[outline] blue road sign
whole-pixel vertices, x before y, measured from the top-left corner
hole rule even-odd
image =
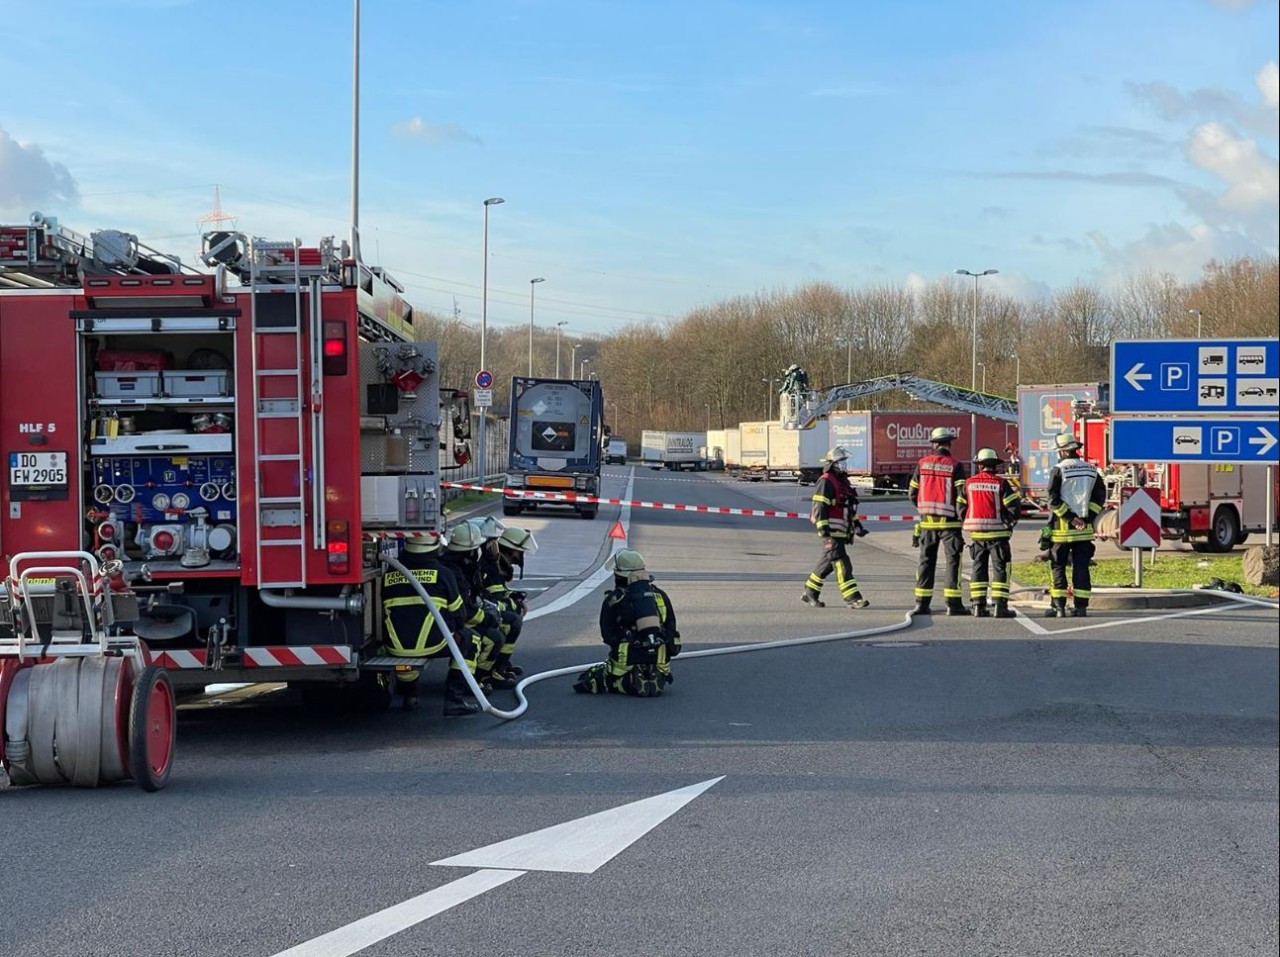
[[[1111,460],[1117,462],[1187,463],[1200,462],[1227,464],[1258,463],[1267,464],[1277,462],[1280,440],[1280,420],[1222,416],[1218,418],[1172,418],[1166,419],[1112,418],[1110,426]]]
[[[1276,339],[1225,340],[1116,340],[1111,348],[1111,410],[1113,414],[1160,413],[1199,415],[1216,418],[1226,415],[1268,416],[1280,413],[1280,344]]]
[[[480,370],[475,376],[475,383],[477,388],[482,389],[488,389],[492,387],[494,379],[492,373],[487,370]]]

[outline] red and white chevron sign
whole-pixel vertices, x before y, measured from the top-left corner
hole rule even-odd
[[[595,497],[584,493],[510,489],[486,486],[478,484],[442,481],[441,487],[500,493],[511,498],[524,498],[555,502],[580,502],[714,514],[800,519],[809,519],[808,513],[762,509],[748,509]],[[893,522],[916,522],[916,515],[858,515],[860,521]]]
[[[1161,540],[1161,510],[1159,496],[1156,490],[1144,487],[1123,490],[1119,516],[1120,530],[1119,545],[1126,548],[1158,548]]]

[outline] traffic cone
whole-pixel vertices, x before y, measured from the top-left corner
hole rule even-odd
[[[627,536],[625,529],[620,521],[615,521],[608,535],[609,538],[625,540]]]

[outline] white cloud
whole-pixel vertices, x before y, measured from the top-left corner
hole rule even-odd
[[[77,183],[69,171],[60,163],[49,160],[38,145],[17,140],[0,127],[0,211],[8,216],[19,215],[23,217],[38,208],[49,204],[66,205],[74,204],[78,197]]]
[[[1224,182],[1226,189],[1212,200],[1226,222],[1240,226],[1250,238],[1261,244],[1275,246],[1278,230],[1276,212],[1280,199],[1280,169],[1275,160],[1261,153],[1254,141],[1233,135],[1227,128],[1217,123],[1207,123],[1197,127],[1192,131],[1187,147],[1187,156],[1196,166],[1213,174]],[[1184,193],[1184,198],[1196,205],[1191,194]],[[1198,209],[1207,219],[1211,218],[1205,210]]]
[[[1214,5],[1228,9],[1235,10],[1242,10],[1246,9],[1254,4],[1255,0],[1210,0]]]
[[[476,136],[467,132],[455,123],[427,123],[420,117],[413,118],[393,124],[391,130],[393,136],[402,139],[417,139],[433,145],[452,142],[467,142],[479,144],[481,140]]]
[[[1280,69],[1275,61],[1270,61],[1259,70],[1254,79],[1266,105],[1273,111],[1280,111]]]
[[[1101,233],[1092,233],[1089,237],[1103,257],[1104,263],[1102,278],[1107,285],[1116,285],[1132,275],[1144,273],[1167,273],[1182,281],[1192,281],[1202,277],[1205,264],[1214,259],[1220,260],[1258,254],[1262,251],[1239,232],[1216,229],[1201,222],[1188,228],[1178,223],[1169,222],[1150,225],[1146,234],[1136,241],[1116,247]]]

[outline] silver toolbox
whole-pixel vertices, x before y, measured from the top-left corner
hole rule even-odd
[[[97,392],[100,398],[113,398],[135,399],[154,398],[160,395],[161,372],[157,371],[99,371],[94,373]]]
[[[229,372],[225,370],[176,371],[170,370],[163,372],[163,386],[164,394],[170,397],[216,397],[229,395]]]

